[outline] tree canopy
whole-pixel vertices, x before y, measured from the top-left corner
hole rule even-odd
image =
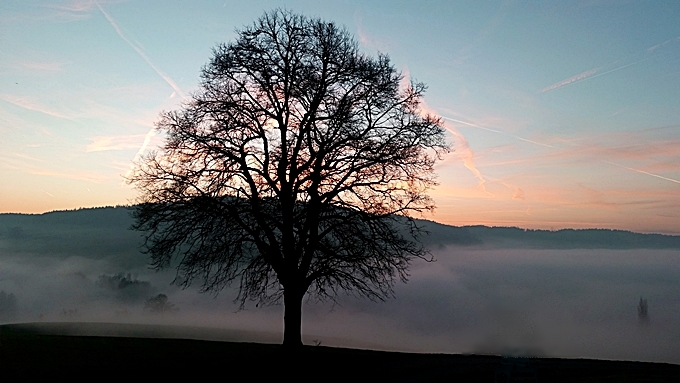
[[[251,299],[265,304],[284,300],[284,344],[301,344],[301,311],[303,298],[333,299],[342,291],[376,300],[391,296],[396,280],[406,281],[410,260],[427,257],[427,250],[417,242],[418,229],[412,216],[435,208],[426,191],[436,183],[432,165],[448,150],[440,118],[422,112],[421,105],[425,84],[406,81],[384,53],[372,57],[361,52],[355,39],[343,28],[331,22],[279,10],[266,13],[251,25],[238,31],[235,41],[218,45],[203,71],[199,90],[179,110],[162,113],[156,129],[166,137],[163,147],[140,161],[129,181],[140,190],[135,228],[146,233],[145,247],[155,268],[170,266],[177,259],[176,283],[186,286],[199,279],[203,290],[216,292],[237,281],[241,306]]]

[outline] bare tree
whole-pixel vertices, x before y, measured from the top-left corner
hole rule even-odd
[[[163,294],[159,294],[147,300],[146,301],[144,307],[152,313],[157,314],[164,314],[173,312],[178,311],[174,304],[169,302],[167,295]]]
[[[429,257],[426,249],[417,242],[419,230],[412,216],[435,208],[426,191],[435,184],[433,165],[449,149],[439,117],[421,114],[420,104],[425,85],[404,80],[385,54],[373,58],[359,52],[357,41],[344,29],[333,23],[278,10],[266,13],[252,25],[239,31],[236,41],[217,46],[209,63],[203,69],[200,90],[177,111],[163,113],[156,127],[166,138],[163,148],[142,160],[130,180],[141,192],[135,214],[135,228],[146,232],[145,248],[155,268],[167,267],[178,258],[176,283],[186,287],[195,279],[202,280],[202,291],[217,292],[237,280],[241,307],[249,300],[265,303],[284,302],[284,345],[301,346],[302,301],[305,296],[321,300],[333,299],[342,291],[380,301],[392,295],[395,280],[407,281],[410,260]]]

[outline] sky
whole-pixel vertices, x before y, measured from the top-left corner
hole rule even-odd
[[[486,225],[549,229],[596,227],[680,235],[680,22],[680,1],[531,1],[285,1],[55,0],[51,1],[5,0],[0,5],[0,201],[0,212],[42,213],[46,211],[133,203],[138,192],[123,181],[135,159],[163,143],[153,128],[162,111],[176,110],[197,89],[201,67],[209,60],[213,46],[235,39],[237,29],[252,23],[266,11],[279,7],[342,24],[358,39],[361,50],[368,54],[387,53],[403,75],[427,84],[426,109],[441,115],[454,150],[436,165],[439,185],[430,192],[438,209],[426,218],[451,225]]]

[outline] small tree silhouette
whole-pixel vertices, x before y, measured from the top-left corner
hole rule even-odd
[[[638,306],[638,316],[641,323],[646,323],[649,321],[648,312],[648,305],[647,300],[641,297]]]
[[[158,295],[149,299],[145,303],[145,309],[149,310],[152,313],[158,314],[167,313],[178,311],[174,304],[170,303],[166,294],[159,294]]]

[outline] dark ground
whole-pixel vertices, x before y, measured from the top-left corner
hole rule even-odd
[[[403,382],[510,382],[498,374],[502,372],[510,373],[514,369],[530,379],[535,374],[537,382],[680,382],[680,365],[653,363],[575,359],[538,358],[518,359],[476,355],[418,354],[307,346],[297,353],[292,353],[278,345],[174,339],[69,335],[55,335],[24,325],[2,325],[0,329],[0,381],[34,381],[38,379],[63,377],[71,381],[97,380],[128,381],[169,379],[173,381],[184,380],[261,381],[268,378],[280,380],[283,375],[290,375],[297,381],[313,382],[359,380]]]

